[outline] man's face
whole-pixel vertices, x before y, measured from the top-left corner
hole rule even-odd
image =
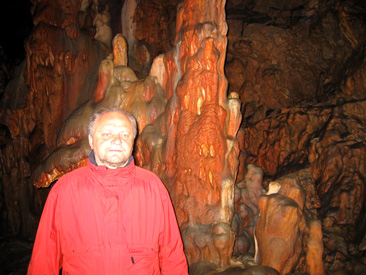
[[[132,153],[134,140],[133,127],[129,119],[124,115],[118,112],[110,112],[102,115],[95,121],[93,134],[89,136],[89,142],[90,146],[94,151],[96,161],[98,165],[103,165],[113,169],[118,167],[122,167],[126,165]]]

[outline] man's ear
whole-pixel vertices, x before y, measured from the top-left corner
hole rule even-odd
[[[88,135],[88,139],[89,143],[91,149],[93,150],[93,144],[92,146],[93,142],[93,139],[91,135]]]

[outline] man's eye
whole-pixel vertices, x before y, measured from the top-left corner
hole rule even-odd
[[[102,136],[106,138],[110,137],[112,135],[109,133],[103,133]]]

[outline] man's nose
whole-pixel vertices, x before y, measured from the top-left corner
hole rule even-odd
[[[114,144],[118,144],[122,143],[122,139],[119,135],[115,135],[112,140],[113,145]]]

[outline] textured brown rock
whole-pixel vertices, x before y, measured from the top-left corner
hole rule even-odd
[[[281,274],[273,268],[259,265],[254,265],[247,267],[240,266],[236,265],[231,266],[221,271],[215,263],[207,261],[203,261],[192,264],[189,269],[189,274],[192,275],[254,275],[258,274],[269,275],[276,275]]]
[[[324,249],[323,248],[323,244],[322,239],[323,235],[322,233],[321,222],[318,220],[314,220],[309,223],[310,230],[309,237],[307,244],[306,260],[307,264],[307,272],[314,275],[318,274],[320,275],[325,274],[324,265],[322,258]]]
[[[344,118],[342,109],[334,113],[333,118],[328,124],[325,133],[321,139],[315,139],[312,143],[309,159],[311,164],[312,174],[315,180],[319,182],[318,187],[318,192],[320,197],[327,201],[327,206],[322,210],[325,212],[331,209],[339,209],[335,212],[327,214],[333,216],[338,224],[348,224],[355,225],[364,204],[365,191],[365,187],[362,180],[365,176],[366,171],[365,160],[366,148],[364,140],[364,117],[362,113],[360,116],[354,115],[353,106],[358,107],[359,103],[355,104],[345,104],[346,118]],[[319,167],[324,167],[320,170],[314,167]],[[339,116],[343,117],[342,122]]]
[[[363,52],[364,31],[357,27],[361,22],[356,19],[351,24],[349,11],[354,9],[347,5],[340,5],[331,10],[326,11],[323,3],[308,2],[303,9],[295,10],[296,3],[287,8],[292,12],[287,13],[279,7],[284,3],[278,2],[270,4],[265,7],[256,2],[253,8],[262,14],[251,13],[251,7],[240,16],[234,11],[241,6],[232,2],[229,12],[229,24],[236,27],[230,43],[228,53],[229,61],[225,70],[229,73],[230,91],[238,91],[243,104],[243,127],[239,132],[239,141],[241,153],[238,179],[244,175],[244,167],[249,163],[253,163],[263,168],[265,175],[276,180],[279,176],[304,168],[311,168],[302,184],[307,194],[305,213],[314,219],[324,216],[325,233],[325,254],[337,251],[344,255],[343,262],[333,258],[327,259],[325,268],[340,270],[347,267],[348,272],[354,272],[346,260],[361,255],[352,248],[364,236],[365,222],[359,218],[364,208],[364,186],[359,179],[364,177],[364,116],[364,97],[365,62]],[[318,21],[287,20],[296,13],[300,16],[318,15],[321,10],[322,15]],[[307,125],[316,126],[311,129],[303,124],[308,120]],[[346,249],[353,250],[353,255],[346,253]],[[347,244],[344,240],[346,235],[351,242]],[[302,266],[305,260],[301,259],[298,266]],[[281,108],[276,107],[277,99]],[[262,22],[273,22],[267,25]],[[299,106],[306,108],[300,111]],[[238,18],[243,19],[241,25]]]
[[[305,192],[301,185],[298,182],[296,176],[288,175],[279,181],[279,183],[281,187],[278,192],[278,194],[280,194],[295,201],[298,206],[302,211],[304,210],[305,202]]]
[[[229,260],[232,252],[232,248],[234,240],[234,235],[227,223],[216,223],[218,224],[206,225],[196,225],[187,227],[182,230],[182,236],[188,261],[193,263],[208,260],[218,264],[218,267],[229,266],[230,262]]]
[[[122,17],[122,33],[127,39],[129,46],[129,63],[132,69],[135,70],[140,78],[148,76],[153,59],[159,54],[169,51],[174,45],[176,16],[178,0],[164,1],[155,0],[151,1],[141,1],[129,0],[123,2]]]
[[[306,221],[301,206],[297,202],[303,203],[304,193],[299,185],[297,184],[296,179],[286,178],[281,183],[280,194],[262,195],[259,201],[259,205],[260,217],[256,226],[256,237],[258,249],[256,260],[259,264],[272,267],[282,274],[288,273],[292,271],[299,260],[302,248],[303,234],[306,225]]]
[[[229,21],[232,25],[237,27],[236,34],[241,29],[241,36],[234,36],[231,41],[228,54],[229,58],[228,67],[225,71],[230,71],[232,67],[240,67],[234,72],[238,75],[233,82],[232,91],[240,90],[239,94],[244,106],[244,116],[256,120],[264,117],[266,111],[273,109],[291,107],[303,102],[312,102],[317,98],[323,98],[330,93],[337,84],[339,75],[348,59],[354,59],[353,50],[360,47],[364,31],[359,30],[356,26],[362,22],[357,20],[351,23],[350,18],[345,11],[349,7],[340,5],[332,11],[324,11],[322,4],[316,5],[310,1],[300,4],[296,1],[291,5],[274,3],[262,5],[256,0],[252,12],[260,11],[261,18],[257,18],[253,14],[251,19],[251,11],[242,11],[249,16],[246,24],[238,24],[239,20],[234,18]],[[308,20],[290,20],[297,16],[305,18],[317,12],[323,13],[317,22],[312,22],[311,16]],[[279,8],[286,6],[287,13]],[[294,7],[304,5],[303,9],[297,9]],[[237,79],[243,79],[243,74],[245,79],[240,84]],[[253,23],[249,20],[255,21],[263,21],[259,23]],[[352,80],[348,80],[348,85],[352,85]],[[272,24],[261,24],[264,22],[272,22]],[[240,4],[235,8],[241,10]],[[234,7],[232,13],[236,14]]]
[[[259,197],[264,194],[263,184],[263,169],[254,165],[248,164],[244,180],[236,184],[235,191],[235,214],[232,223],[232,227],[236,237],[234,248],[234,256],[239,254],[246,255],[250,250],[253,254],[255,252],[254,241],[254,234],[255,226],[259,217]]]
[[[62,124],[72,111],[90,98],[94,90],[97,77],[96,70],[100,61],[109,53],[109,49],[92,39],[94,34],[88,31],[91,26],[85,22],[86,18],[94,20],[92,11],[81,5],[81,1],[44,1],[35,2],[33,13],[34,29],[26,44],[27,59],[26,80],[29,90],[27,101],[28,112],[38,121],[37,125],[43,132],[45,143],[49,150],[54,150],[56,146],[55,139]],[[78,15],[84,14],[84,20],[77,20]]]
[[[295,108],[290,110],[285,109],[279,113],[275,112],[270,114],[267,118],[256,123],[246,125],[245,130],[241,135],[244,149],[242,151],[246,164],[253,163],[261,167],[265,167],[266,174],[274,175],[285,167],[288,169],[294,165],[300,165],[307,162],[307,155],[310,142],[325,126],[331,115],[331,110],[319,108],[311,108],[297,109]]]

